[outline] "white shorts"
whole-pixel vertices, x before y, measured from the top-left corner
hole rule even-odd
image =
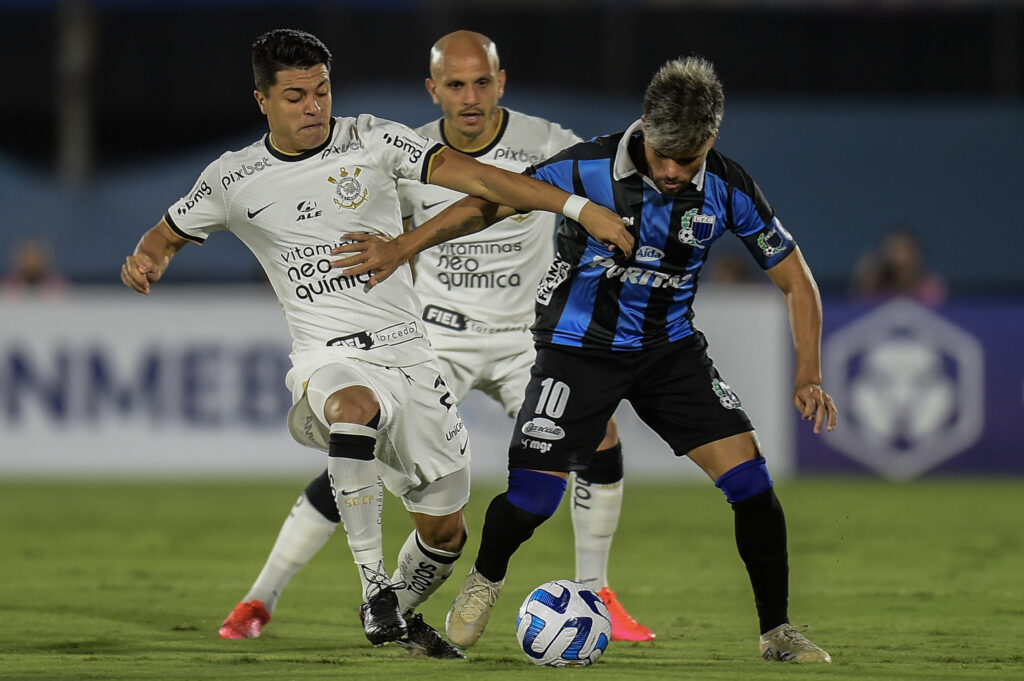
[[[451,389],[460,402],[473,389],[479,390],[501,404],[509,416],[515,418],[524,399],[525,388],[530,378],[530,370],[535,360],[535,350],[531,332],[527,329],[484,334],[456,331],[428,325],[429,338],[441,361]]]
[[[289,431],[300,444],[327,451],[330,433],[323,416],[323,406],[327,396],[340,389],[354,385],[366,386],[373,391],[380,405],[381,413],[375,454],[383,481],[391,492],[403,498],[408,508],[433,515],[444,515],[462,508],[469,496],[469,463],[471,456],[467,432],[438,361],[433,360],[406,367],[385,367],[351,358],[342,358],[333,363],[316,369],[308,379],[293,386],[293,404],[288,417]],[[443,479],[440,489],[432,489],[430,485]],[[465,469],[465,476],[452,475]],[[451,509],[441,514],[434,511]]]

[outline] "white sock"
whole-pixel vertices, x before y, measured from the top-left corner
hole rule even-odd
[[[328,457],[327,468],[331,486],[354,561],[358,567],[364,601],[377,592],[388,580],[383,561],[383,546],[381,525],[383,505],[383,483],[378,474],[376,459],[369,460],[333,455]],[[344,423],[336,423],[331,425],[331,434],[355,435],[376,438],[377,431],[366,426]]]
[[[461,552],[455,553],[424,545],[415,529],[408,537],[399,554],[398,567],[391,580],[395,584],[404,584],[404,588],[397,591],[400,609],[403,614],[414,609],[437,590],[450,575]]]
[[[575,537],[576,557],[576,579],[595,592],[608,585],[607,569],[612,540],[619,521],[623,496],[623,480],[608,484],[597,484],[586,481],[572,474],[571,514]]]
[[[274,545],[261,572],[243,600],[248,601],[256,599],[262,601],[268,612],[273,613],[279,596],[290,581],[312,558],[332,535],[337,525],[323,516],[302,493],[282,525]]]

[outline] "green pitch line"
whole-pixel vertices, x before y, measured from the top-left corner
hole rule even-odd
[[[1024,530],[1024,480],[892,484],[873,481],[788,480],[778,485],[790,530],[792,620],[832,654],[834,663],[827,669],[764,663],[758,659],[756,621],[747,579],[734,547],[729,506],[710,483],[669,486],[627,480],[624,512],[613,549],[610,579],[629,611],[658,634],[655,644],[613,643],[597,665],[587,670],[540,670],[517,650],[513,629],[516,610],[529,589],[552,578],[573,577],[572,535],[568,509],[563,507],[514,558],[504,592],[483,638],[463,662],[409,659],[396,647],[373,648],[365,641],[357,614],[357,578],[341,531],[290,585],[260,640],[224,641],[217,637],[218,624],[244,594],[258,572],[286,514],[306,480],[267,483],[0,483],[0,679],[66,680],[375,679],[430,681],[561,678],[735,681],[740,678],[818,680],[1024,679]],[[471,540],[450,581],[421,609],[427,621],[442,629],[445,612],[475,553],[483,510],[496,488],[478,488],[468,510]],[[386,555],[394,556],[411,527],[402,505],[390,497],[385,508]]]

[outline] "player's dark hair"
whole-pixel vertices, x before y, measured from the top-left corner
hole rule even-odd
[[[669,157],[692,152],[698,149],[717,133],[724,113],[724,90],[713,65],[703,58],[693,56],[669,61],[656,73],[645,91],[643,106],[645,137],[652,148]]]
[[[293,29],[275,29],[258,37],[252,45],[252,62],[255,85],[256,89],[265,94],[277,81],[277,72],[288,69],[307,69],[320,64],[324,64],[329,74],[332,67],[332,55],[326,46],[316,37],[306,32]]]

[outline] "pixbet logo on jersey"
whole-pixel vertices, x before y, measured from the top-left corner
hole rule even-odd
[[[531,154],[528,150],[524,149],[515,150],[508,147],[500,147],[495,150],[494,159],[499,160],[505,159],[528,164],[536,164],[544,160],[545,156],[538,154]]]
[[[981,436],[984,424],[984,353],[976,337],[909,299],[895,299],[830,335],[823,347],[824,373],[828,378],[829,389],[842,411],[842,424],[827,441],[843,453],[890,479],[912,479],[967,450]]]
[[[251,164],[243,164],[236,170],[232,170],[221,177],[222,188],[226,190],[235,182],[255,174],[271,166],[271,162],[267,157],[263,157],[262,159]]]

